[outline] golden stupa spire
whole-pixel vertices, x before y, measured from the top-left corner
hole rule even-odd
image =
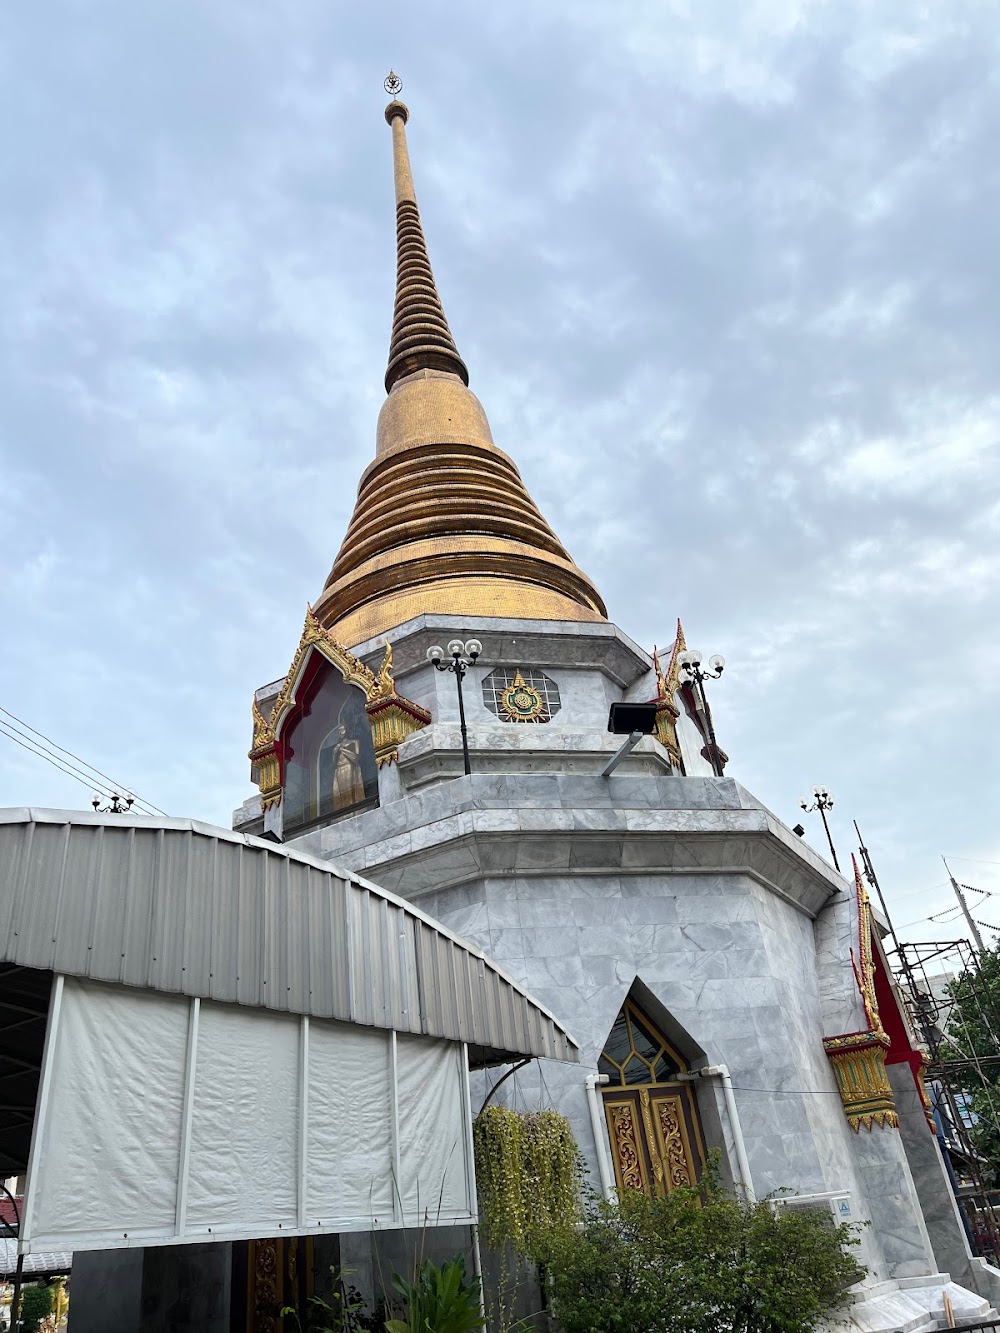
[[[393,322],[385,386],[388,393],[398,380],[420,369],[432,369],[456,373],[467,386],[469,373],[459,355],[439,298],[429,260],[416,201],[404,128],[409,116],[408,110],[402,102],[394,100],[386,107],[385,116],[392,130],[397,234],[397,280]]]
[[[343,644],[354,647],[422,613],[463,616],[472,624],[486,617],[568,621],[601,621],[606,609],[593,584],[572,560],[531,499],[512,460],[494,445],[484,409],[468,387],[468,373],[455,345],[436,288],[419,219],[405,135],[408,108],[394,99],[384,113],[392,131],[397,221],[397,288],[386,382],[388,396],[379,415],[375,460],[363,474],[351,523],[314,612]],[[394,95],[400,87],[392,74],[385,86]]]

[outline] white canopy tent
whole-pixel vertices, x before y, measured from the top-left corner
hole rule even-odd
[[[404,901],[325,864],[261,841],[185,821],[126,819],[51,812],[0,811],[0,963],[53,974],[19,1243],[23,1253],[168,1245],[198,1241],[472,1223],[476,1216],[468,1068],[542,1054],[575,1060],[576,1049],[557,1023],[490,960]]]

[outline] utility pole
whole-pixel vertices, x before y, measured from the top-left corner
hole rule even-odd
[[[964,917],[979,955],[985,954],[986,950],[979,928],[970,912],[964,895],[960,886],[952,874],[943,855],[942,860]]]

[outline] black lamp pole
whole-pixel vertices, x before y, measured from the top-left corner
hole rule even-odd
[[[684,650],[678,660],[682,681],[696,686],[705,718],[708,732],[710,757],[715,776],[720,777],[724,776],[721,758],[716,738],[713,717],[703,684],[706,679],[720,679],[725,666],[725,659],[719,655],[713,655],[709,660],[709,670],[704,670],[702,666],[703,657],[700,652],[693,650]]]
[[[814,800],[811,804],[805,797],[801,798],[799,803],[802,810],[808,813],[819,811],[827,838],[834,866],[840,873],[840,868],[833,841],[827,817],[827,811],[833,807],[834,800],[830,792],[825,787],[817,786],[813,789]]]
[[[463,692],[463,682],[466,672],[476,661],[482,651],[482,643],[474,638],[466,642],[454,640],[449,643],[447,651],[451,658],[450,662],[445,660],[445,650],[436,645],[429,648],[426,655],[428,661],[439,671],[454,673],[457,684],[460,723],[465,775],[471,774],[471,768]]]

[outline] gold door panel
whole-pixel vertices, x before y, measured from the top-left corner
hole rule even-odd
[[[618,1190],[635,1189],[660,1196],[679,1186],[696,1184],[704,1170],[705,1152],[696,1103],[691,1085],[677,1078],[685,1069],[683,1059],[632,1000],[626,1000],[610,1033],[599,1061],[599,1070],[609,1078],[602,1091]]]

